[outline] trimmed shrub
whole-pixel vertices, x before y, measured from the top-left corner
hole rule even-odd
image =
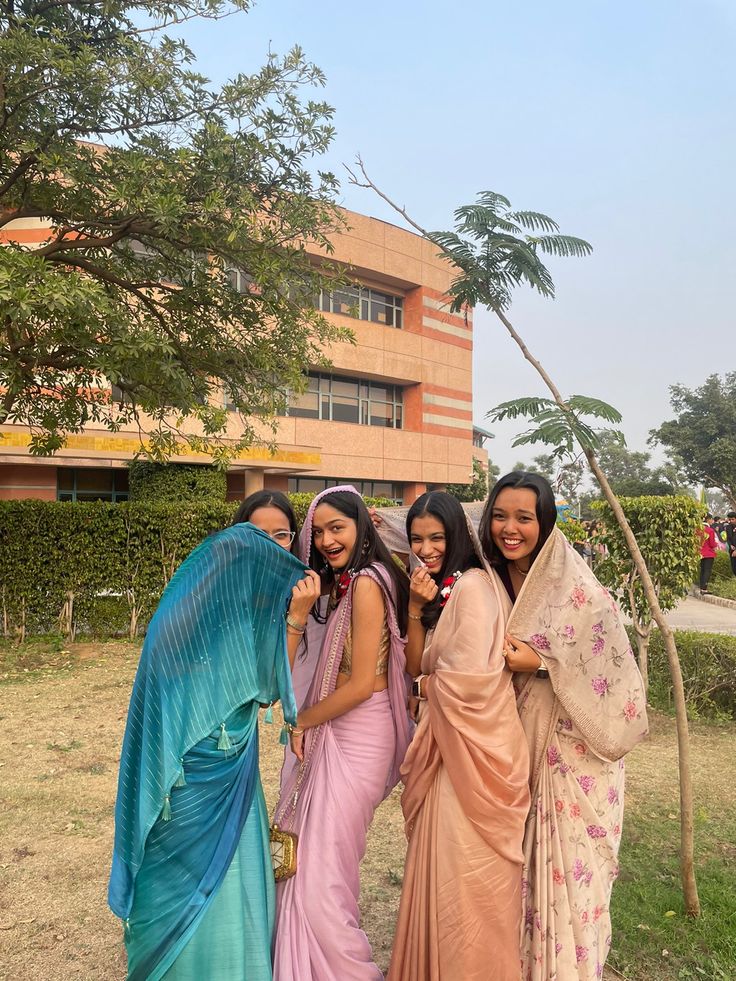
[[[689,716],[693,718],[707,718],[719,720],[736,720],[736,637],[730,635],[677,630],[675,636],[682,673]],[[655,630],[651,633],[649,649],[649,678],[648,701],[656,708],[666,711],[673,711],[672,690],[667,655],[659,631]]]
[[[715,580],[723,580],[736,582],[736,577],[733,575],[729,556],[727,552],[723,550],[719,550],[716,554],[714,561],[711,578],[711,583]]]
[[[576,542],[585,542],[588,537],[585,529],[581,523],[572,519],[565,521],[558,520],[556,523],[559,530],[564,534],[568,541],[572,544]]]
[[[129,465],[129,500],[134,503],[166,504],[170,505],[207,500],[225,503],[227,488],[226,472],[210,465],[160,464],[147,461],[132,461]]]
[[[176,568],[207,535],[230,524],[238,504],[201,500],[181,503],[165,503],[49,502],[33,500],[0,501],[0,611],[4,636],[22,639],[29,635],[57,632],[72,640],[79,633],[106,636],[125,633],[134,638],[147,623]],[[302,522],[313,495],[292,495],[298,520]],[[368,498],[368,503],[386,507],[391,502]]]

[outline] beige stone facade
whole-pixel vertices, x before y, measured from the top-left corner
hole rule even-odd
[[[333,368],[313,370],[310,389],[278,422],[277,449],[273,454],[261,446],[251,448],[232,461],[228,479],[228,496],[234,500],[259,487],[288,490],[315,490],[332,482],[357,481],[361,490],[409,502],[428,487],[470,481],[473,455],[485,459],[486,452],[473,444],[472,403],[472,316],[449,314],[447,295],[454,271],[433,246],[416,235],[379,220],[346,211],[348,229],[335,237],[332,261],[342,264],[359,291],[356,305],[342,311],[332,296],[324,300],[324,316],[354,331],[355,344],[336,343],[327,352]],[[126,464],[141,450],[138,435],[131,430],[113,434],[93,427],[68,439],[66,447],[51,459],[31,457],[28,452],[29,434],[22,426],[0,426],[0,498],[89,499],[112,485],[111,499],[124,499],[127,491]],[[32,243],[43,238],[42,226],[5,229],[5,237]],[[243,421],[232,412],[229,433],[237,438]],[[190,455],[173,458],[177,462],[205,462],[205,457]]]

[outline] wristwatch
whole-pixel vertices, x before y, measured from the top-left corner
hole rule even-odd
[[[421,700],[426,700],[426,698],[422,693],[421,687],[421,683],[425,675],[420,675],[412,681],[411,692],[412,696]]]
[[[548,679],[550,676],[550,674],[546,664],[543,658],[538,654],[540,662],[540,666],[535,673],[535,677],[542,679]]]

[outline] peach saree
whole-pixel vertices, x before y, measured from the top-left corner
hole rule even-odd
[[[519,946],[521,919],[522,840],[529,804],[529,761],[527,745],[516,708],[511,676],[502,657],[504,626],[510,604],[497,577],[473,568],[460,577],[434,630],[428,632],[422,663],[427,700],[421,703],[419,723],[401,770],[405,785],[402,802],[409,841],[398,922],[388,981],[518,981],[521,977]]]

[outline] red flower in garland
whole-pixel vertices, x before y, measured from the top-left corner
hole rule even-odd
[[[335,582],[335,593],[336,601],[339,602],[347,592],[351,582],[355,575],[354,571],[351,569],[342,572]]]
[[[440,591],[441,600],[439,604],[441,608],[444,607],[448,600],[455,584],[462,574],[460,571],[456,571],[451,575],[443,579]]]

